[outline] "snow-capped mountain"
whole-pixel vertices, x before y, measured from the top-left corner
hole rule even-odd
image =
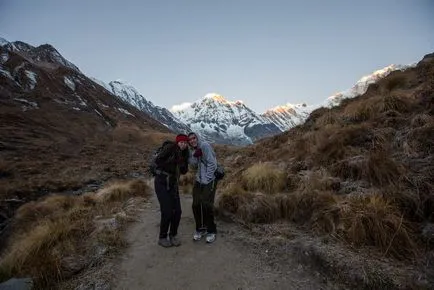
[[[270,123],[274,123],[281,131],[285,131],[304,122],[309,115],[311,111],[311,107],[304,104],[297,104],[295,105],[288,103],[286,105],[278,106],[268,110],[261,115],[264,119],[268,120]]]
[[[300,104],[296,105],[288,104],[270,109],[265,112],[261,116],[272,122],[278,126],[280,130],[285,131],[295,126],[304,122],[308,117],[312,111],[321,107],[325,107],[330,108],[339,105],[343,99],[352,98],[364,94],[367,90],[370,84],[375,83],[388,75],[392,72],[398,70],[404,70],[414,66],[417,64],[405,65],[396,65],[392,64],[382,69],[373,72],[372,74],[366,75],[359,79],[353,87],[344,91],[335,94],[325,99],[323,102],[313,105]]]
[[[170,131],[147,114],[139,110],[100,87],[96,83],[79,71],[77,67],[60,55],[55,48],[47,44],[35,47],[21,41],[9,42],[0,38],[0,100],[10,107],[19,108],[22,112],[31,111],[35,115],[56,115],[57,117],[49,121],[56,122],[61,119],[67,124],[71,123],[68,118],[74,119],[76,123],[70,125],[71,127],[90,126],[98,124],[112,129],[119,120],[127,119],[138,124],[152,126],[166,132]],[[98,119],[97,122],[87,124],[86,119]],[[83,120],[77,121],[74,116],[80,115]],[[1,107],[7,111],[8,106]]]
[[[42,46],[35,48],[27,44],[0,40],[0,149],[1,161],[14,162],[14,167],[8,166],[6,171],[0,169],[0,178],[2,182],[0,205],[0,234],[20,204],[7,202],[8,198],[16,198],[17,193],[22,201],[28,201],[41,197],[41,194],[76,189],[77,186],[86,186],[90,179],[106,180],[110,177],[126,176],[127,169],[141,171],[143,163],[139,161],[155,148],[161,135],[165,136],[171,131],[145,113],[113,95],[64,61],[63,57],[54,53],[51,46]],[[80,174],[76,182],[58,182],[65,179],[65,169],[73,175]],[[139,136],[141,132],[146,132],[152,137],[146,142]],[[21,181],[34,178],[37,174],[37,182],[24,183]],[[32,172],[26,168],[42,168]],[[4,185],[11,190],[3,190]]]
[[[270,122],[250,109],[241,101],[232,102],[227,100],[222,96],[214,93],[210,93],[193,103],[186,103],[172,107],[171,111],[190,127],[193,131],[197,132],[207,139],[219,143],[226,144],[245,145],[250,144],[259,139],[265,137],[280,133],[281,131],[275,124]]]
[[[94,78],[92,79],[111,93],[149,115],[173,131],[177,133],[186,133],[190,131],[189,127],[171,113],[168,109],[157,106],[147,99],[136,90],[132,85],[122,81],[118,80],[112,81],[108,84]]]
[[[404,70],[414,66],[417,64],[403,65],[398,65],[392,64],[382,69],[375,71],[371,74],[364,76],[356,82],[354,86],[346,90],[335,94],[327,98],[320,106],[327,107],[333,107],[339,105],[343,99],[353,98],[360,95],[364,94],[367,90],[370,84],[376,83],[376,82],[390,74],[392,72],[398,70]]]

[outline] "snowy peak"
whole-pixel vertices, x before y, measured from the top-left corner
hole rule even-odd
[[[310,111],[310,107],[305,104],[298,104],[294,105],[292,104],[288,103],[281,106],[277,106],[264,112],[261,116],[266,119],[270,122],[274,123],[280,130],[285,131],[303,122],[308,115]]]
[[[119,80],[115,80],[117,81],[112,81],[109,83],[110,91],[116,95],[120,97],[126,101],[132,104],[132,105],[141,109],[142,104],[148,102],[145,97],[142,96],[132,85]]]
[[[118,97],[122,100],[129,104],[146,113],[154,119],[173,131],[177,133],[187,133],[191,129],[176,117],[168,110],[164,108],[154,105],[151,101],[147,100],[134,86],[126,82],[120,80],[112,81],[108,84],[102,81],[93,78],[93,81],[100,85],[112,94]]]
[[[207,139],[219,143],[243,145],[250,144],[256,140],[263,137],[273,135],[281,132],[275,125],[269,122],[249,108],[241,101],[229,101],[221,95],[216,93],[210,93],[192,103],[186,103],[172,107],[172,112],[194,130],[202,135]]]
[[[0,38],[0,46],[3,46],[9,43],[10,42],[5,39],[1,37]]]
[[[234,102],[226,100],[223,96],[216,93],[209,93],[200,99],[198,100],[201,101],[208,100],[216,102],[221,104],[234,105],[238,106],[243,105],[243,102],[240,100],[234,101]]]
[[[377,70],[370,74],[365,76],[361,77],[352,88],[346,90],[335,94],[327,98],[320,106],[328,107],[332,107],[340,104],[343,99],[352,98],[364,94],[367,90],[370,84],[376,83],[376,82],[390,74],[392,72],[398,70],[404,70],[415,66],[417,64],[403,65],[397,65],[393,64],[388,66],[381,69]]]
[[[278,126],[280,130],[285,131],[295,126],[304,122],[312,111],[321,107],[331,107],[339,105],[343,99],[352,98],[364,94],[367,90],[370,84],[375,83],[388,75],[392,72],[398,70],[404,70],[411,67],[413,67],[417,64],[405,65],[395,65],[393,64],[378,70],[377,70],[370,74],[362,77],[357,81],[353,87],[344,91],[335,94],[327,98],[321,103],[314,105],[299,104],[295,105],[289,103],[284,105],[275,107],[264,112],[261,116],[265,118],[270,122],[272,122]]]

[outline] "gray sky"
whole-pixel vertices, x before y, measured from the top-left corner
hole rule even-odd
[[[56,47],[62,55],[75,64],[86,74],[107,82],[118,79],[131,83],[146,97],[156,104],[169,108],[173,105],[193,101],[210,92],[217,92],[232,100],[241,99],[254,110],[261,112],[268,108],[285,103],[317,103],[334,93],[351,87],[360,77],[390,64],[408,64],[418,61],[426,54],[434,51],[434,0],[367,0],[363,1],[347,0],[336,1],[246,0],[164,0],[146,1],[78,0],[74,1],[44,0],[0,0],[0,36],[10,41],[20,40],[35,45],[49,43]]]

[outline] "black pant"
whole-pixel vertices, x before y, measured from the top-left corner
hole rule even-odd
[[[176,236],[180,221],[182,212],[181,207],[178,186],[176,183],[172,184],[168,187],[168,181],[165,175],[156,175],[154,181],[155,189],[160,206],[161,217],[159,238],[166,238],[170,227],[169,236]]]
[[[207,227],[207,233],[217,233],[216,226],[214,219],[214,202],[217,182],[214,181],[206,185],[203,185],[198,182],[195,182],[193,190],[193,201],[192,208],[195,220],[196,226],[196,230],[198,231],[205,226]]]

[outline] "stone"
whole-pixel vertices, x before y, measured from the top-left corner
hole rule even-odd
[[[427,223],[424,227],[422,231],[422,235],[426,240],[430,242],[434,242],[434,223]]]
[[[20,279],[14,278],[12,278],[7,281],[0,284],[0,290],[30,290],[34,288],[33,281],[31,278],[18,278]]]

